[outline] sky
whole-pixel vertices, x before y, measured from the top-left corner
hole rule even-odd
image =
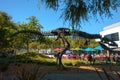
[[[43,27],[42,31],[52,31],[50,30],[55,29],[61,27],[65,27],[69,28],[70,26],[66,21],[64,24],[63,19],[60,19],[61,11],[56,12],[51,9],[47,9],[44,5],[41,5],[39,9],[38,6],[38,0],[0,0],[0,11],[6,12],[8,15],[12,17],[12,21],[15,21],[13,22],[18,23],[27,22],[26,19],[27,18],[31,16],[36,16],[36,17],[39,21],[39,22],[44,28]],[[103,28],[112,24],[116,23],[120,21],[120,9],[119,7],[117,12],[115,12],[115,11],[111,13],[113,14],[112,18],[103,17],[103,19],[102,21],[99,17],[99,22],[95,22],[97,21],[93,18],[91,19],[88,20],[90,21],[81,23],[81,27],[80,30],[91,34],[99,34],[99,32],[103,30]]]

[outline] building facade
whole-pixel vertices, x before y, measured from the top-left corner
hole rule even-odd
[[[118,44],[118,47],[120,47],[120,22],[117,23],[104,27],[103,31],[100,32],[100,36],[101,34],[103,38],[104,36],[114,41]],[[110,48],[111,48],[111,47],[110,46]]]

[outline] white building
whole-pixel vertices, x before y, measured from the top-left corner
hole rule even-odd
[[[100,32],[100,36],[101,34],[103,38],[104,36],[114,41],[118,44],[118,47],[120,47],[120,22],[113,24],[106,27],[104,27],[103,31]]]

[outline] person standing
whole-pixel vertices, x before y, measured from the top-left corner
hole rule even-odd
[[[70,50],[66,50],[66,56],[69,60],[71,52]]]

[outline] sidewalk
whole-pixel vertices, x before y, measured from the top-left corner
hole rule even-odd
[[[78,73],[74,74],[53,74],[55,73],[51,74],[47,74],[43,79],[44,80],[101,80],[97,73],[93,72],[91,73],[80,73],[76,74]],[[103,79],[104,80],[108,80],[104,74],[102,72],[101,75]],[[117,78],[114,80],[119,80]]]
[[[41,79],[38,78],[37,80],[108,80],[105,75],[104,73],[100,73],[100,74],[102,77],[102,79],[100,79],[100,78],[96,72],[90,72],[86,73],[57,73],[47,74]],[[14,79],[12,78],[16,76],[12,75],[8,74],[9,75],[5,75],[2,77],[0,77],[0,80],[9,80]],[[111,73],[111,74],[114,79],[115,80],[119,80],[117,76],[115,74]],[[112,80],[111,78],[110,80]]]

